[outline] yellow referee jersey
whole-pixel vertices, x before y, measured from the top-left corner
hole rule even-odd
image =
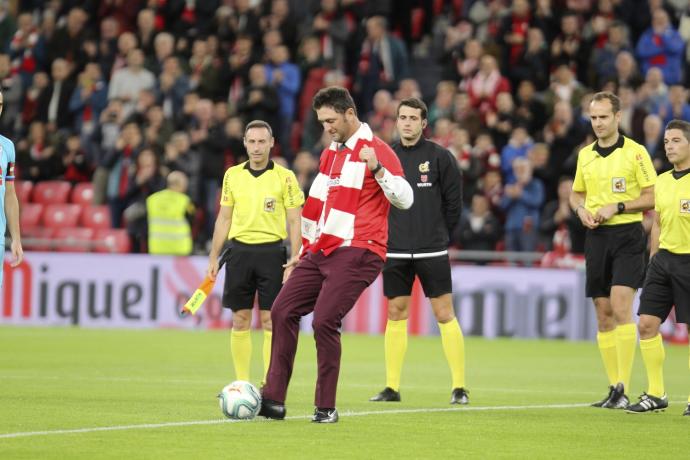
[[[585,208],[593,214],[606,204],[622,202],[633,200],[639,197],[643,188],[654,185],[657,178],[650,156],[645,147],[620,134],[617,144],[609,148],[600,148],[596,142],[581,149],[578,156],[576,173],[572,191],[586,193]],[[617,225],[642,221],[642,212],[617,214],[602,225]]]
[[[224,175],[220,205],[233,207],[231,228],[227,239],[234,239],[247,244],[256,244],[280,241],[287,237],[286,224],[286,210],[300,207],[304,202],[304,197],[293,172],[269,160],[267,168],[257,178],[250,169],[248,161],[235,166],[228,169]]]
[[[659,247],[673,253],[680,254],[690,254],[690,173],[676,174],[671,170],[660,175],[655,188],[655,211],[659,214],[660,228]]]

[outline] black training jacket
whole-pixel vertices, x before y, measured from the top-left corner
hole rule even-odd
[[[414,203],[409,210],[401,210],[394,207],[390,207],[389,220],[388,257],[394,258],[429,257],[445,254],[449,243],[449,234],[459,221],[462,207],[462,177],[455,158],[449,151],[435,143],[422,138],[414,146],[404,147],[399,141],[391,146],[401,161],[405,176],[414,191]]]

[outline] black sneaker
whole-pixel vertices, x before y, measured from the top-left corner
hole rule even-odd
[[[376,395],[370,398],[369,401],[378,402],[382,401],[391,402],[401,402],[400,392],[396,391],[389,387],[386,387],[385,389]]]
[[[636,413],[655,412],[662,411],[668,407],[668,398],[665,394],[661,397],[656,397],[643,393],[639,398],[639,403],[633,404],[626,408],[626,412],[631,413]]]
[[[465,405],[469,403],[468,394],[470,393],[465,388],[461,387],[460,388],[456,388],[452,390],[451,401],[450,399],[450,404],[458,404]]]
[[[330,409],[322,409],[316,408],[314,414],[312,418],[312,422],[319,423],[335,423],[340,419],[336,408]]]
[[[262,399],[260,411],[259,410],[258,415],[268,418],[278,420],[283,420],[286,415],[286,410],[285,405],[269,399]]]
[[[591,404],[592,407],[603,407],[606,402],[610,399],[614,391],[614,386],[609,386],[609,391],[605,398],[601,400]]]
[[[625,394],[624,387],[623,383],[617,383],[613,390],[611,396],[602,406],[603,408],[616,409],[624,409],[628,407],[629,403],[629,398]]]
[[[682,415],[685,416],[690,416],[690,404],[689,402],[685,410]]]

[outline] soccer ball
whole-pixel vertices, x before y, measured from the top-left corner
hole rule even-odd
[[[255,417],[260,410],[261,402],[261,395],[255,386],[248,382],[239,380],[231,383],[224,387],[218,396],[221,410],[225,416],[231,419],[251,419]]]

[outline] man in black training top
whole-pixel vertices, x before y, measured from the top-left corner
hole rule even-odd
[[[396,125],[401,141],[392,146],[402,163],[406,178],[413,186],[415,201],[409,210],[391,209],[389,216],[389,233],[387,259],[383,272],[384,293],[388,300],[388,318],[385,336],[386,388],[369,400],[374,401],[400,401],[400,380],[407,343],[407,321],[411,290],[416,274],[420,279],[425,295],[429,298],[440,330],[443,348],[452,374],[452,387],[451,404],[468,404],[468,395],[465,389],[464,340],[452,306],[452,287],[448,252],[449,234],[459,220],[462,205],[461,176],[456,160],[449,151],[434,143],[423,138],[422,133],[427,124],[427,107],[419,98],[409,98],[402,101],[398,108]]]

